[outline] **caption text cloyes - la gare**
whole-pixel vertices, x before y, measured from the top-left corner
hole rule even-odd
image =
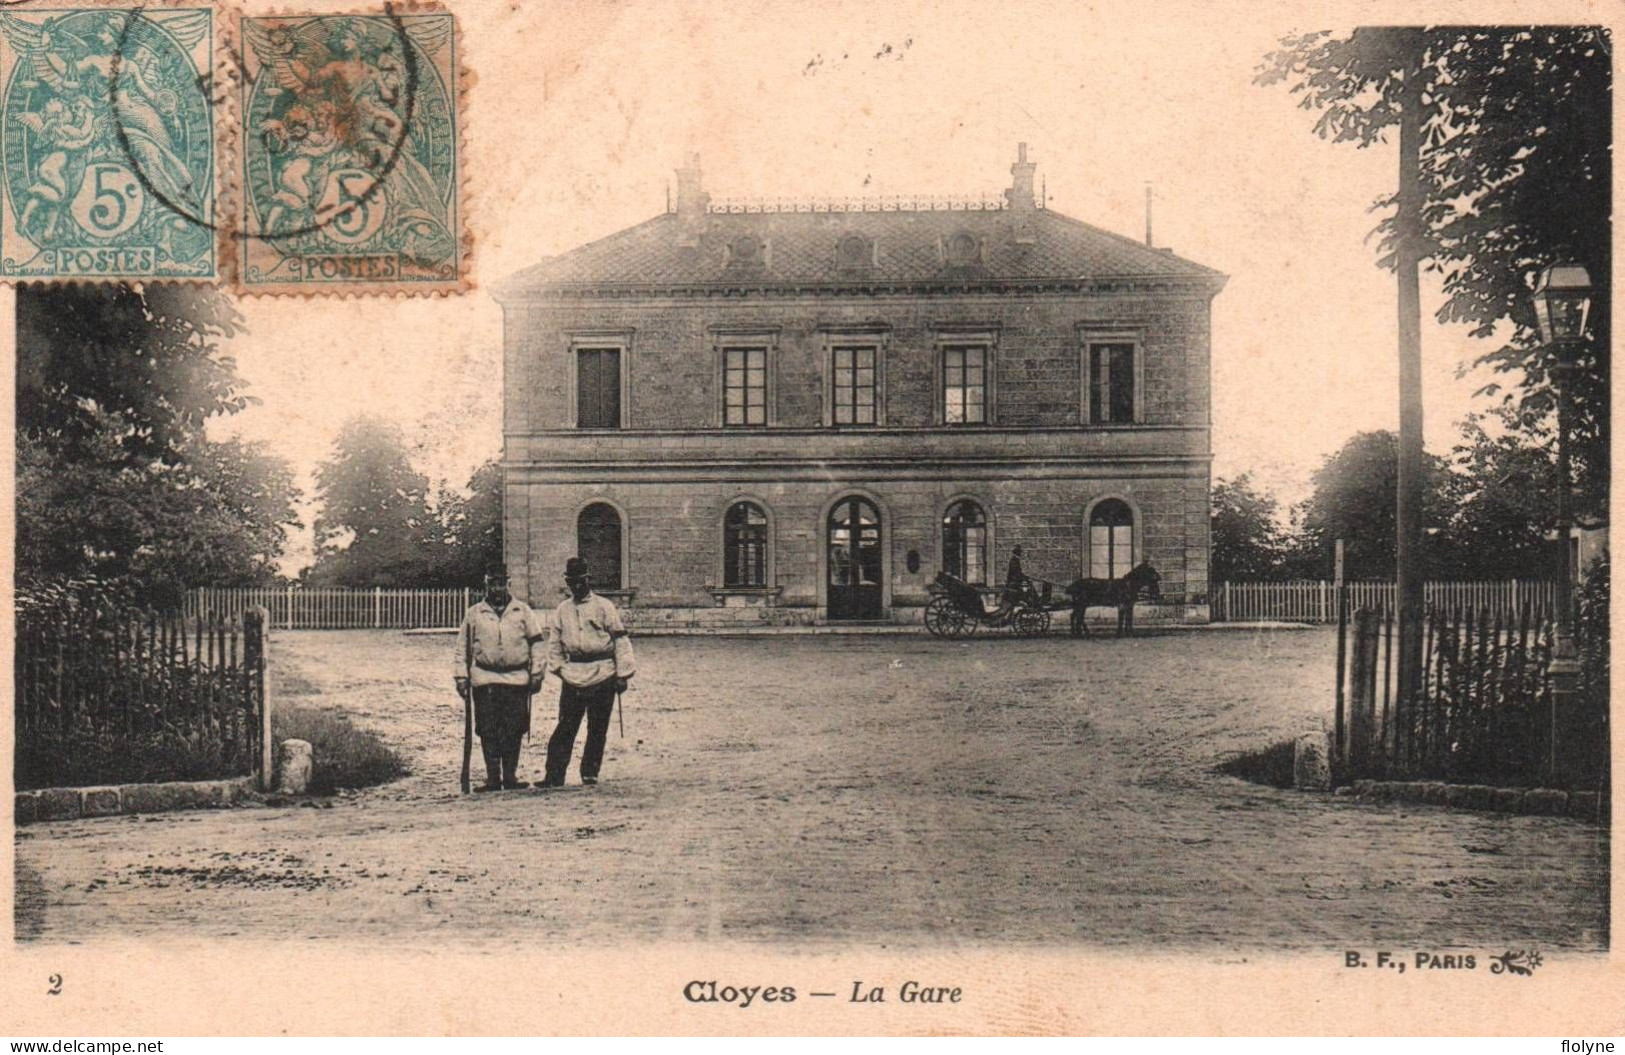
[[[688,983],[683,990],[684,999],[692,1003],[711,1003],[732,1005],[745,1008],[757,1003],[794,1003],[798,998],[797,990],[791,986],[764,986],[758,985],[736,986],[696,980]],[[911,980],[903,983],[897,990],[897,1002],[908,1004],[961,1003],[962,991],[959,987],[925,986]],[[848,1001],[858,1003],[887,1003],[885,986],[865,986],[861,981],[854,981]],[[834,993],[813,993],[817,996],[834,996]]]

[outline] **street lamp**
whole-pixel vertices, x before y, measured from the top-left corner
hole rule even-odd
[[[1588,271],[1577,263],[1557,263],[1542,269],[1531,297],[1542,339],[1555,358],[1548,371],[1555,390],[1558,418],[1558,476],[1556,529],[1559,539],[1558,618],[1553,660],[1550,670],[1553,681],[1550,751],[1551,776],[1556,779],[1561,724],[1570,722],[1579,669],[1573,630],[1573,589],[1570,552],[1572,544],[1571,467],[1569,450],[1570,416],[1570,388],[1576,369],[1575,357],[1585,338],[1593,291]]]

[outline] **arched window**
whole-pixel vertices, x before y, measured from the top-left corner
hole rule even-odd
[[[577,525],[577,553],[586,563],[595,588],[605,590],[621,590],[624,585],[621,516],[614,507],[604,502],[594,502],[580,512]]]
[[[1096,504],[1090,516],[1089,530],[1090,554],[1090,577],[1098,579],[1115,579],[1124,577],[1134,566],[1133,545],[1133,512],[1125,502],[1115,499],[1109,499]]]
[[[734,504],[727,511],[724,522],[724,585],[728,587],[765,587],[767,583],[767,562],[768,522],[765,512],[754,503],[743,501]]]
[[[942,525],[944,571],[972,585],[987,585],[986,554],[987,532],[985,514],[980,505],[971,500],[961,500],[952,504],[945,513]]]
[[[872,253],[869,242],[863,237],[856,235],[849,235],[841,238],[837,248],[837,266],[844,269],[855,269],[869,267],[872,263]]]
[[[967,232],[955,233],[948,241],[947,246],[948,263],[952,266],[962,267],[971,265],[977,262],[979,250],[976,238]]]

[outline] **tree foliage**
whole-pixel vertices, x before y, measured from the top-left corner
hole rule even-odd
[[[1216,480],[1212,490],[1210,575],[1214,581],[1262,581],[1276,578],[1282,573],[1285,556],[1285,540],[1281,526],[1279,505],[1274,497],[1257,488],[1248,474],[1244,473],[1231,480]]]
[[[1462,439],[1451,454],[1450,465],[1456,480],[1449,520],[1440,543],[1439,557],[1446,577],[1467,580],[1492,580],[1554,576],[1555,548],[1545,540],[1545,532],[1555,524],[1555,507],[1552,497],[1556,467],[1546,447],[1528,445],[1521,434],[1509,430],[1493,436],[1479,416],[1464,421]]]
[[[447,586],[477,584],[485,568],[503,561],[503,507],[502,474],[499,462],[492,458],[475,469],[467,485],[468,495],[448,489],[442,491],[437,510],[442,532],[443,555],[437,578]]]
[[[1608,351],[1612,335],[1606,290],[1611,278],[1611,41],[1600,27],[1436,26],[1423,28],[1361,28],[1344,38],[1321,32],[1283,37],[1280,48],[1266,56],[1257,77],[1260,84],[1286,83],[1305,109],[1319,111],[1314,132],[1326,139],[1369,147],[1398,123],[1407,70],[1416,78],[1422,105],[1423,256],[1440,276],[1445,299],[1437,314],[1441,321],[1470,323],[1476,336],[1490,336],[1503,321],[1511,325],[1511,340],[1476,359],[1505,377],[1485,390],[1503,396],[1507,408],[1533,437],[1556,408],[1549,377],[1554,353],[1541,345],[1528,295],[1542,266],[1569,259],[1584,264],[1603,293],[1594,301],[1590,342],[1579,354],[1574,396],[1576,471],[1583,508],[1605,509],[1608,468]],[[1374,205],[1383,215],[1376,229],[1384,266],[1391,266],[1396,227],[1395,196],[1386,196]]]
[[[22,286],[17,295],[17,430],[71,458],[84,454],[103,462],[113,456],[130,464],[179,461],[184,447],[198,439],[210,417],[238,412],[250,404],[233,358],[220,353],[219,342],[238,331],[242,320],[225,296],[207,287],[154,283],[139,291],[125,285]]]
[[[1396,463],[1397,437],[1389,431],[1359,433],[1326,459],[1314,475],[1311,495],[1292,510],[1291,527],[1283,530],[1276,498],[1256,487],[1246,474],[1213,486],[1212,575],[1215,581],[1260,581],[1283,578],[1326,579],[1333,575],[1335,540],[1345,540],[1345,578],[1352,580],[1390,580],[1395,573]],[[1522,434],[1497,425],[1495,416],[1475,416],[1463,422],[1461,439],[1449,457],[1427,456],[1424,482],[1425,574],[1432,579],[1489,580],[1548,578],[1555,575],[1556,550],[1545,536],[1556,520],[1549,486],[1556,469],[1547,448],[1525,444]]]
[[[271,579],[285,543],[284,529],[297,523],[297,492],[289,466],[258,445],[207,439],[207,421],[242,410],[249,402],[232,358],[220,354],[219,341],[233,333],[241,321],[225,299],[212,289],[158,285],[139,292],[125,286],[23,287],[17,292],[18,382],[16,533],[18,579],[30,588],[49,581],[89,579],[119,583],[145,604],[172,607],[190,585],[249,585]]]
[[[440,539],[439,527],[429,508],[429,479],[414,466],[400,426],[365,415],[346,422],[334,442],[332,454],[316,471],[317,495],[321,508],[315,522],[317,560],[307,577],[312,584],[352,587],[433,585],[424,581],[435,566]]]
[[[1345,540],[1344,577],[1349,580],[1393,579],[1396,557],[1397,436],[1389,430],[1357,433],[1313,474],[1313,493],[1296,511],[1298,534],[1293,556],[1294,571],[1303,577],[1330,578],[1333,573],[1335,541]],[[1446,527],[1456,482],[1443,459],[1430,455],[1424,459],[1423,526],[1434,537]],[[1440,571],[1436,542],[1424,549],[1423,571],[1432,578]]]
[[[335,442],[332,456],[318,468],[317,562],[306,574],[313,585],[404,588],[476,585],[485,567],[502,560],[502,501],[500,465],[492,459],[475,470],[465,492],[443,487],[431,496],[431,482],[413,463],[412,452],[399,425],[364,416],[346,422]]]

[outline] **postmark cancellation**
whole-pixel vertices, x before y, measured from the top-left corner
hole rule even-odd
[[[460,142],[460,70],[455,22],[447,11],[415,7],[370,14],[243,16],[240,20],[242,70],[236,156],[241,186],[233,239],[237,286],[241,291],[313,293],[351,291],[437,292],[464,289],[466,269]]]

